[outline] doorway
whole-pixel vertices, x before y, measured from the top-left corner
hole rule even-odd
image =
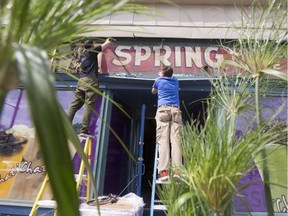
[[[157,95],[151,94],[151,87],[154,81],[153,79],[129,79],[110,77],[103,77],[102,83],[104,87],[112,92],[114,97],[125,110],[129,110],[129,113],[136,122],[141,119],[140,114],[141,108],[144,103],[146,105],[145,116],[143,158],[143,163],[145,167],[145,171],[142,177],[141,194],[147,207],[150,207],[152,177],[154,161],[156,137],[156,123],[154,118],[157,110]],[[195,78],[191,79],[185,79],[179,80],[179,88],[180,90],[179,95],[181,102],[181,107],[183,119],[185,120],[190,119],[193,113],[193,118],[199,116],[203,109],[201,99],[205,99],[209,96],[211,89],[211,85],[208,79],[200,79]],[[135,133],[135,130],[131,130],[132,135],[132,140],[138,140],[139,133]],[[129,176],[133,175],[135,170],[131,168]],[[138,151],[136,149],[136,156]],[[132,144],[134,149],[135,146]],[[135,189],[134,185],[132,188]]]
[[[147,117],[145,120],[144,146],[143,151],[143,162],[145,166],[145,172],[143,176],[142,177],[142,197],[145,203],[145,207],[148,208],[150,207],[151,193],[153,173],[154,163],[155,150],[156,138],[156,122],[154,117]],[[181,109],[182,111],[183,120],[183,124],[185,124],[191,121],[191,117],[193,119],[198,119],[203,125],[204,121],[203,116],[203,112],[205,112],[205,104],[200,101],[197,103],[193,104],[193,106],[189,106],[185,113],[185,109]],[[203,100],[205,99],[204,97]],[[155,112],[156,114],[156,109]]]
[[[153,175],[154,157],[155,153],[156,135],[156,122],[154,118],[146,118],[145,121],[145,127],[143,155],[143,162],[145,166],[145,172],[143,176],[142,177],[142,197],[147,208],[150,206],[151,192],[152,179]]]

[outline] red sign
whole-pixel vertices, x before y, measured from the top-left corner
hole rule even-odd
[[[175,74],[182,75],[190,75],[204,72],[205,71],[220,70],[223,60],[228,56],[224,49],[215,46],[205,47],[195,46],[197,47],[179,46],[170,46],[166,45],[162,47],[156,46],[123,46],[119,45],[119,46],[108,48],[102,58],[102,70],[106,71],[110,74],[123,72],[129,75],[134,74],[153,75],[157,75],[161,65],[169,65],[173,66]]]
[[[192,76],[201,76],[206,75],[206,73],[224,72],[230,74],[236,72],[231,66],[223,68],[222,64],[224,59],[228,59],[231,60],[231,58],[223,48],[215,46],[209,46],[205,47],[201,46],[173,46],[171,45],[155,46],[119,45],[107,49],[102,57],[101,66],[103,73],[108,73],[111,75],[123,74],[124,75],[130,75],[157,76],[157,74],[160,69],[161,65],[166,65],[173,66],[175,75]],[[287,66],[283,69],[283,65],[287,65],[287,59],[281,62],[282,70],[287,72]]]

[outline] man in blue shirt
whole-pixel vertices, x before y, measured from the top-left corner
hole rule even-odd
[[[182,164],[182,156],[180,148],[180,131],[182,124],[182,113],[180,109],[179,92],[179,83],[176,77],[173,77],[173,68],[169,66],[163,66],[161,71],[159,73],[159,77],[155,81],[152,87],[152,94],[158,94],[158,106],[156,116],[155,116],[157,128],[156,129],[156,141],[159,145],[159,154],[158,173],[160,176],[158,180],[164,181],[169,179],[169,170],[172,165],[173,170],[177,170],[177,167]],[[170,166],[170,142],[171,144],[171,164]],[[177,172],[174,172],[174,177],[179,178]]]
[[[71,121],[72,122],[76,112],[85,104],[84,109],[81,127],[80,128],[80,135],[89,135],[90,133],[89,129],[94,107],[98,96],[96,92],[89,87],[84,84],[84,82],[96,88],[99,86],[98,79],[98,57],[97,59],[99,53],[104,51],[111,42],[110,37],[101,45],[94,47],[94,43],[91,39],[84,42],[84,46],[85,50],[83,54],[81,55],[78,63],[80,68],[80,78],[77,84],[77,89],[76,87],[74,98],[69,107],[67,113],[68,116]]]

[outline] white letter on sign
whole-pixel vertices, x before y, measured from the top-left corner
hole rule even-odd
[[[155,51],[154,58],[155,58],[154,61],[154,66],[159,67],[160,65],[160,53],[161,47],[157,46],[158,47],[153,47],[154,53]]]
[[[168,46],[163,46],[163,48],[165,51],[165,53],[162,57],[162,61],[164,65],[169,66],[172,64],[168,61],[168,59],[171,55],[171,48]]]
[[[145,46],[144,47],[134,46],[135,52],[135,64],[136,66],[140,66],[141,62],[146,60],[150,57],[151,53],[151,51],[149,47]],[[144,51],[143,54],[142,56],[142,51]]]
[[[168,46],[163,46],[163,48],[159,47],[153,47],[153,49],[155,53],[154,66],[158,67],[159,66],[160,66],[161,61],[164,65],[169,66],[172,64],[168,61],[168,59],[171,55],[171,48]],[[163,50],[165,51],[164,55],[161,55],[161,51]]]
[[[117,59],[113,59],[112,62],[113,64],[118,66],[127,65],[130,63],[132,58],[130,54],[122,51],[124,50],[128,50],[129,53],[131,47],[129,46],[119,46],[115,49],[115,53],[117,57]],[[118,59],[119,57],[120,61]],[[124,58],[123,60],[121,59]]]
[[[186,67],[192,67],[192,60],[195,63],[196,67],[201,68],[202,68],[203,64],[202,66],[201,55],[201,48],[199,47],[195,47],[195,51],[191,48],[193,47],[185,47],[185,53],[186,57],[185,59],[186,63]]]
[[[222,54],[217,54],[219,48],[217,47],[207,47],[204,54],[206,63],[211,67],[215,68],[219,68],[220,67],[222,62],[223,62],[224,58]],[[214,51],[216,52],[215,57],[216,61],[213,61],[211,58],[211,52]]]
[[[181,67],[181,47],[177,46],[175,48],[175,67]]]

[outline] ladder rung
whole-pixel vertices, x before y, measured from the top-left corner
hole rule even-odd
[[[167,180],[169,181],[166,181],[156,180],[156,184],[171,184],[171,181]]]
[[[160,210],[164,211],[167,210],[166,206],[164,205],[154,205],[154,210]]]
[[[57,204],[55,200],[39,200],[37,203],[38,206],[44,208],[56,208],[57,206]]]

